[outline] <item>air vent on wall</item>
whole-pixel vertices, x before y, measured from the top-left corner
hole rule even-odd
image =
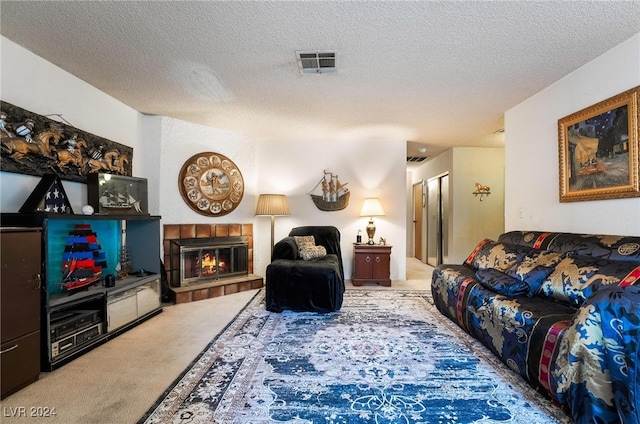
[[[336,52],[331,51],[317,52],[301,52],[296,52],[298,66],[301,73],[304,74],[321,74],[335,71]]]
[[[407,162],[414,163],[419,163],[429,158],[425,156],[410,156],[408,157],[407,158]]]

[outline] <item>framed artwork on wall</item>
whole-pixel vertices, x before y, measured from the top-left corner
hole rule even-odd
[[[559,148],[559,201],[564,202],[640,197],[639,168],[640,153],[638,127],[639,117],[638,100],[640,93],[640,86],[638,86],[558,120]]]
[[[184,201],[193,211],[206,216],[223,216],[232,212],[241,202],[244,192],[244,182],[241,172],[233,161],[220,153],[210,152],[201,152],[189,158],[183,165],[179,173],[178,184],[181,195]]]

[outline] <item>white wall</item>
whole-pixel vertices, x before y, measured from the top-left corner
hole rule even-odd
[[[381,141],[317,142],[310,141],[288,142],[258,142],[243,135],[169,118],[148,117],[142,121],[149,138],[156,137],[154,127],[161,125],[159,137],[160,162],[158,175],[160,212],[163,224],[190,223],[254,223],[254,273],[264,276],[270,260],[270,219],[266,217],[255,217],[255,208],[258,195],[264,193],[281,193],[287,195],[292,216],[275,218],[275,242],[287,235],[292,227],[306,225],[334,225],[341,231],[345,277],[350,278],[353,258],[351,245],[359,228],[365,229],[366,220],[358,216],[365,196],[380,196],[386,215],[375,220],[377,225],[376,240],[381,236],[393,244],[391,271],[392,279],[406,279],[404,213],[404,192],[401,188],[405,181],[406,150],[404,141]],[[204,151],[218,152],[225,155],[237,165],[243,175],[245,190],[242,201],[234,211],[221,217],[208,217],[196,213],[182,201],[178,188],[178,175],[183,164],[190,156]],[[323,175],[324,169],[338,174],[341,180],[351,191],[350,204],[346,210],[334,212],[322,212],[314,206],[308,194]],[[367,152],[365,166],[363,157],[362,152]],[[153,140],[146,140],[150,146]]]
[[[146,159],[138,143],[139,113],[5,38],[0,37],[0,99],[39,115],[59,114],[76,128],[134,148],[134,154],[132,164],[134,175],[141,177],[146,177],[142,163]],[[41,178],[19,174],[0,172],[0,208],[2,212],[17,212]],[[86,184],[64,180],[63,185],[75,212],[80,213],[81,207],[87,203]],[[55,116],[50,119],[59,120]]]
[[[257,185],[258,193],[279,193],[287,196],[291,212],[289,217],[276,217],[274,237],[276,241],[287,235],[292,227],[307,225],[334,225],[341,231],[341,244],[346,278],[350,280],[353,266],[353,244],[356,239],[357,231],[361,229],[365,240],[368,219],[359,216],[365,197],[379,197],[386,216],[373,218],[377,229],[375,235],[376,243],[381,236],[387,238],[387,244],[393,245],[391,257],[391,279],[406,280],[406,208],[405,195],[406,173],[406,142],[402,140],[326,141],[257,143],[258,178]],[[328,212],[317,209],[308,194],[322,177],[324,170],[338,175],[341,182],[346,183],[351,193],[349,206],[342,211]],[[265,243],[257,247],[261,261],[254,267],[266,267],[270,243],[270,219],[257,217],[255,229]]]
[[[453,148],[453,155],[454,170],[451,176],[450,195],[453,199],[453,221],[455,225],[449,243],[450,259],[454,264],[463,262],[479,241],[485,238],[496,239],[504,230],[504,148]],[[480,201],[478,197],[473,195],[476,181],[491,188],[491,194]]]
[[[159,200],[162,219],[162,224],[201,223],[215,224],[234,223],[250,223],[254,221],[255,205],[256,167],[255,140],[242,135],[228,132],[218,129],[174,119],[163,116],[160,120],[161,128],[158,146],[161,151],[159,168],[160,172],[158,180],[160,188]],[[178,186],[178,177],[182,166],[191,156],[204,152],[215,152],[224,155],[236,164],[243,177],[245,188],[242,200],[231,213],[217,217],[212,217],[199,214],[192,210],[182,199]]]
[[[559,203],[558,120],[580,110],[634,87],[640,85],[640,33],[631,38],[508,111],[505,116],[505,230],[523,229],[629,235],[640,236],[640,198],[636,198]]]
[[[139,150],[144,153],[144,160],[137,164],[135,172],[139,172],[148,179],[148,190],[149,194],[148,203],[149,211],[155,211],[152,213],[162,216],[162,210],[160,206],[161,189],[160,185],[163,172],[161,156],[162,158],[162,123],[163,117],[146,115],[140,118],[138,141]]]

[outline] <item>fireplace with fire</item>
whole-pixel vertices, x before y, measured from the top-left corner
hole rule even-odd
[[[184,286],[196,283],[233,277],[247,275],[249,267],[248,237],[244,236],[180,239],[171,240],[171,268],[180,270],[179,286]]]

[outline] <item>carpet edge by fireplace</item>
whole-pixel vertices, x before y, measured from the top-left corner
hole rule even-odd
[[[247,309],[258,298],[261,296],[262,291],[258,291],[224,327],[189,364],[159,397],[140,420],[137,422],[141,423],[145,421],[157,407],[179,383],[187,374],[192,368],[229,328]]]

